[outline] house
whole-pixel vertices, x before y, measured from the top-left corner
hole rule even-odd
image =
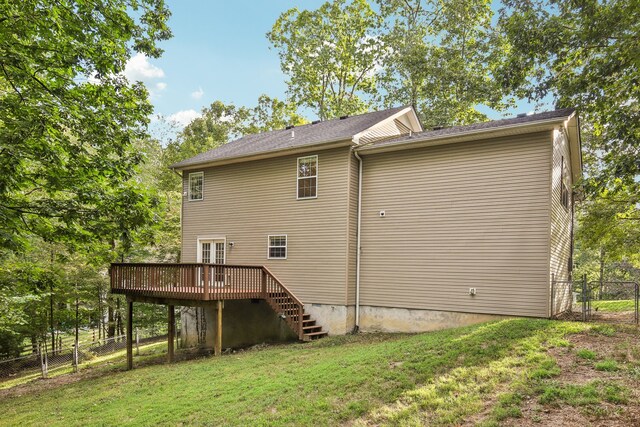
[[[182,262],[229,266],[209,272],[211,287],[207,292],[219,292],[231,283],[257,283],[258,278],[244,279],[225,273],[235,266],[260,266],[300,301],[304,311],[287,313],[253,298],[226,301],[228,335],[253,334],[252,328],[265,326],[271,338],[286,338],[288,327],[282,327],[282,319],[293,313],[292,319],[314,318],[317,334],[345,334],[353,330],[413,332],[473,323],[508,316],[549,317],[551,310],[551,278],[567,279],[571,274],[573,207],[572,185],[580,178],[582,168],[577,114],[572,108],[464,126],[424,130],[411,107],[401,107],[247,136],[171,166],[183,176],[184,198],[182,213]],[[222,309],[197,308],[183,313],[183,339],[205,341],[206,330]]]

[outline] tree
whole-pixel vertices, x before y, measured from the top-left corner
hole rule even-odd
[[[489,119],[478,108],[481,104],[500,111],[512,104],[512,100],[506,97],[504,91],[494,77],[494,71],[503,59],[504,41],[492,24],[493,13],[490,0],[449,0],[445,1],[427,0],[399,0],[379,1],[380,11],[385,23],[385,44],[393,47],[385,58],[380,79],[386,105],[412,105],[418,113],[425,127],[468,124]]]
[[[135,51],[155,58],[162,53],[155,43],[171,36],[167,23],[169,13],[162,0],[116,0],[111,2],[34,0],[24,0],[16,2],[4,2],[0,7],[0,218],[3,224],[0,240],[0,248],[18,250],[28,234],[36,234],[50,241],[83,241],[93,233],[102,234],[104,227],[122,233],[146,219],[149,199],[131,179],[141,158],[132,145],[133,140],[145,137],[145,129],[151,109],[147,92],[141,83],[130,83],[121,74],[127,61]]]
[[[288,96],[296,106],[311,108],[321,120],[346,115],[365,112],[371,105],[377,93],[376,78],[376,69],[381,63],[386,51],[378,34],[381,23],[381,19],[371,8],[366,0],[338,0],[325,3],[315,11],[291,9],[280,15],[267,37],[273,46],[279,53],[282,71],[288,76]]]
[[[613,185],[619,188],[613,191],[604,190],[596,197],[586,200],[582,205],[578,213],[578,225],[576,239],[577,246],[580,250],[581,271],[597,276],[599,281],[605,280],[613,274],[620,276],[640,268],[640,219],[639,197],[630,187],[624,186],[618,182]],[[627,280],[640,280],[640,277],[636,276],[621,277]]]
[[[178,189],[180,181],[176,175],[168,169],[171,165],[180,161],[215,148],[243,135],[264,132],[283,128],[289,125],[299,125],[305,123],[305,119],[297,113],[294,105],[263,94],[259,98],[256,107],[251,108],[215,101],[208,107],[203,108],[201,115],[190,123],[180,132],[175,140],[170,141],[164,149],[159,187],[166,190],[171,189]]]
[[[585,182],[587,191],[596,196],[606,189],[628,187],[638,189],[637,177],[640,173],[640,73],[640,3],[635,0],[620,0],[603,2],[587,0],[578,1],[540,0],[517,1],[507,0],[501,12],[500,23],[512,47],[509,60],[501,71],[503,84],[520,95],[539,101],[551,96],[557,107],[576,107],[581,115],[583,138],[598,147],[594,151],[597,167]]]
[[[263,93],[258,99],[257,106],[249,110],[249,116],[246,123],[243,127],[244,134],[251,134],[270,131],[284,128],[290,125],[297,126],[306,123],[305,119],[297,113],[296,106],[291,103],[273,98]]]

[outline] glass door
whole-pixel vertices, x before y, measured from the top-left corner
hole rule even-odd
[[[210,285],[215,284],[215,286],[224,286],[225,278],[223,265],[226,263],[225,240],[221,239],[211,239],[209,240],[199,240],[198,262],[216,265],[210,269],[209,282]],[[204,269],[201,273],[201,282],[204,283]]]
[[[213,242],[214,244],[214,263],[216,264],[215,271],[215,280],[216,286],[224,286],[224,269],[221,265],[225,264],[225,242],[222,240],[219,241],[217,240]]]

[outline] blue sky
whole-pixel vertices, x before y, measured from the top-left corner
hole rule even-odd
[[[292,7],[307,8],[317,8],[324,2],[319,0],[307,0],[303,1],[281,0],[258,1],[244,0],[221,1],[169,0],[168,5],[172,13],[169,23],[174,35],[172,39],[161,43],[164,53],[160,59],[150,59],[140,56],[133,57],[128,64],[126,74],[131,79],[144,81],[151,93],[151,100],[155,107],[155,113],[174,120],[183,125],[195,117],[201,109],[216,100],[250,107],[255,105],[258,97],[263,93],[283,99],[286,91],[285,77],[280,70],[277,52],[271,49],[265,36],[281,13]],[[508,114],[532,111],[534,107],[525,101]],[[500,114],[492,113],[491,118],[499,118]]]

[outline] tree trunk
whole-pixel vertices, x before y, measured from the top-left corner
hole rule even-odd
[[[600,253],[600,261],[599,280],[600,286],[599,299],[602,299],[604,280],[604,267],[605,253],[604,248],[601,248]]]
[[[99,284],[97,288],[98,292],[98,339],[99,341],[102,337],[103,322],[104,314],[102,304],[102,298],[100,286]]]
[[[124,335],[124,331],[123,327],[121,309],[120,302],[120,298],[116,298],[116,332],[118,336],[120,336]]]
[[[109,301],[108,306],[107,304],[108,316],[108,321],[107,338],[111,338],[115,336],[115,327],[114,314],[114,310],[112,304],[113,301]]]
[[[55,327],[54,320],[54,306],[53,287],[53,283],[51,280],[50,285],[50,319],[51,341],[51,350],[54,354],[56,347]]]

